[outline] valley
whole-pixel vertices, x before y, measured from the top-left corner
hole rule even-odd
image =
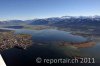
[[[6,52],[10,55],[14,53],[16,54],[15,51],[20,54],[23,55],[21,52],[25,52],[23,53],[27,54],[27,57],[31,57],[32,59],[33,55],[35,59],[35,56],[39,56],[44,57],[46,55],[46,57],[51,58],[49,57],[53,58],[57,56],[58,58],[61,57],[66,57],[71,58],[76,57],[80,57],[95,58],[96,63],[99,63],[100,57],[98,56],[99,52],[99,50],[97,53],[96,49],[100,50],[99,48],[100,46],[100,33],[99,29],[100,29],[98,26],[99,26],[100,17],[99,16],[97,20],[97,17],[93,18],[89,17],[81,17],[75,18],[77,17],[71,17],[71,15],[68,19],[68,17],[62,17],[41,19],[28,20],[24,21],[20,21],[18,20],[18,23],[13,23],[16,22],[17,22],[17,20],[10,20],[12,21],[8,23],[7,21],[1,24],[0,29],[4,29],[2,30],[0,30],[2,36],[0,37],[4,39],[1,39],[0,42],[0,49],[1,51],[5,50],[5,51],[1,53],[4,54]],[[7,32],[6,35],[4,35],[2,34],[6,31],[3,30],[8,30],[15,31],[11,33]],[[23,58],[16,55],[15,55],[17,58],[22,60]],[[47,52],[55,53],[54,55],[48,55],[49,53]],[[27,49],[21,51],[20,48],[23,49]],[[5,39],[5,37],[6,37],[8,38]],[[37,54],[40,53],[41,55]],[[10,52],[11,54],[8,53]],[[33,52],[35,53],[30,53]],[[95,25],[94,23],[95,21]],[[16,42],[17,40],[17,44]],[[2,46],[3,44],[3,48]],[[7,56],[6,58],[8,58]],[[7,49],[9,50],[6,50]]]

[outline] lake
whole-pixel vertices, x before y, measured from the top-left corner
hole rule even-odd
[[[97,43],[95,46],[87,48],[81,48],[79,49],[75,47],[69,46],[71,47],[62,47],[58,46],[52,42],[59,41],[64,41],[77,43],[79,42],[83,42],[87,41],[87,38],[85,38],[81,36],[72,35],[70,32],[63,31],[52,29],[36,30],[20,29],[5,28],[1,28],[1,29],[14,30],[15,30],[15,34],[23,33],[26,34],[31,34],[32,36],[32,38],[33,42],[37,42],[42,43],[49,42],[45,44],[47,45],[37,45],[35,44],[34,46],[34,44],[26,50],[25,50],[14,48],[7,50],[6,50],[3,52],[2,53],[3,58],[4,58],[6,63],[7,63],[8,66],[20,66],[31,65],[29,64],[34,65],[36,61],[34,60],[38,57],[45,58],[70,58],[70,56],[76,55],[78,56],[93,57],[94,57],[96,62],[99,62],[100,60],[100,56],[99,58],[100,53],[99,49],[100,50],[99,46],[100,48],[100,43]]]

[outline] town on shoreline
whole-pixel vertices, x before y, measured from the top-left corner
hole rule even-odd
[[[30,46],[32,45],[32,39],[31,41],[32,36],[27,34],[14,34],[14,31],[8,30],[4,30],[0,29],[0,51],[1,51],[11,48],[16,47],[20,48],[25,49]]]

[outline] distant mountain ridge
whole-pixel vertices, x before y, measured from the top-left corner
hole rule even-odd
[[[5,24],[12,25],[10,24],[15,25],[20,24],[24,22],[25,21],[19,20],[10,20],[6,21],[0,21],[0,25],[7,25]]]
[[[16,25],[17,23],[17,25],[21,24],[25,23],[23,24],[36,25],[46,25],[57,26],[61,27],[72,26],[100,26],[100,16],[63,16],[61,17],[56,17],[48,18],[40,19],[26,20],[25,21],[21,20],[14,20],[4,21],[0,21],[0,25],[10,24],[14,25],[12,24]]]
[[[62,17],[48,18],[43,19],[39,19],[31,21],[32,22],[28,24],[32,25],[48,25],[61,27],[72,26],[100,26],[100,16],[64,16]]]

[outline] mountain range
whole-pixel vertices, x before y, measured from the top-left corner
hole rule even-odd
[[[100,16],[64,16],[62,17],[56,17],[48,18],[40,19],[26,20],[25,21],[21,20],[12,20],[4,21],[0,21],[0,25],[10,25],[8,24],[15,25],[25,24],[32,25],[47,25],[61,27],[75,26],[100,26]]]

